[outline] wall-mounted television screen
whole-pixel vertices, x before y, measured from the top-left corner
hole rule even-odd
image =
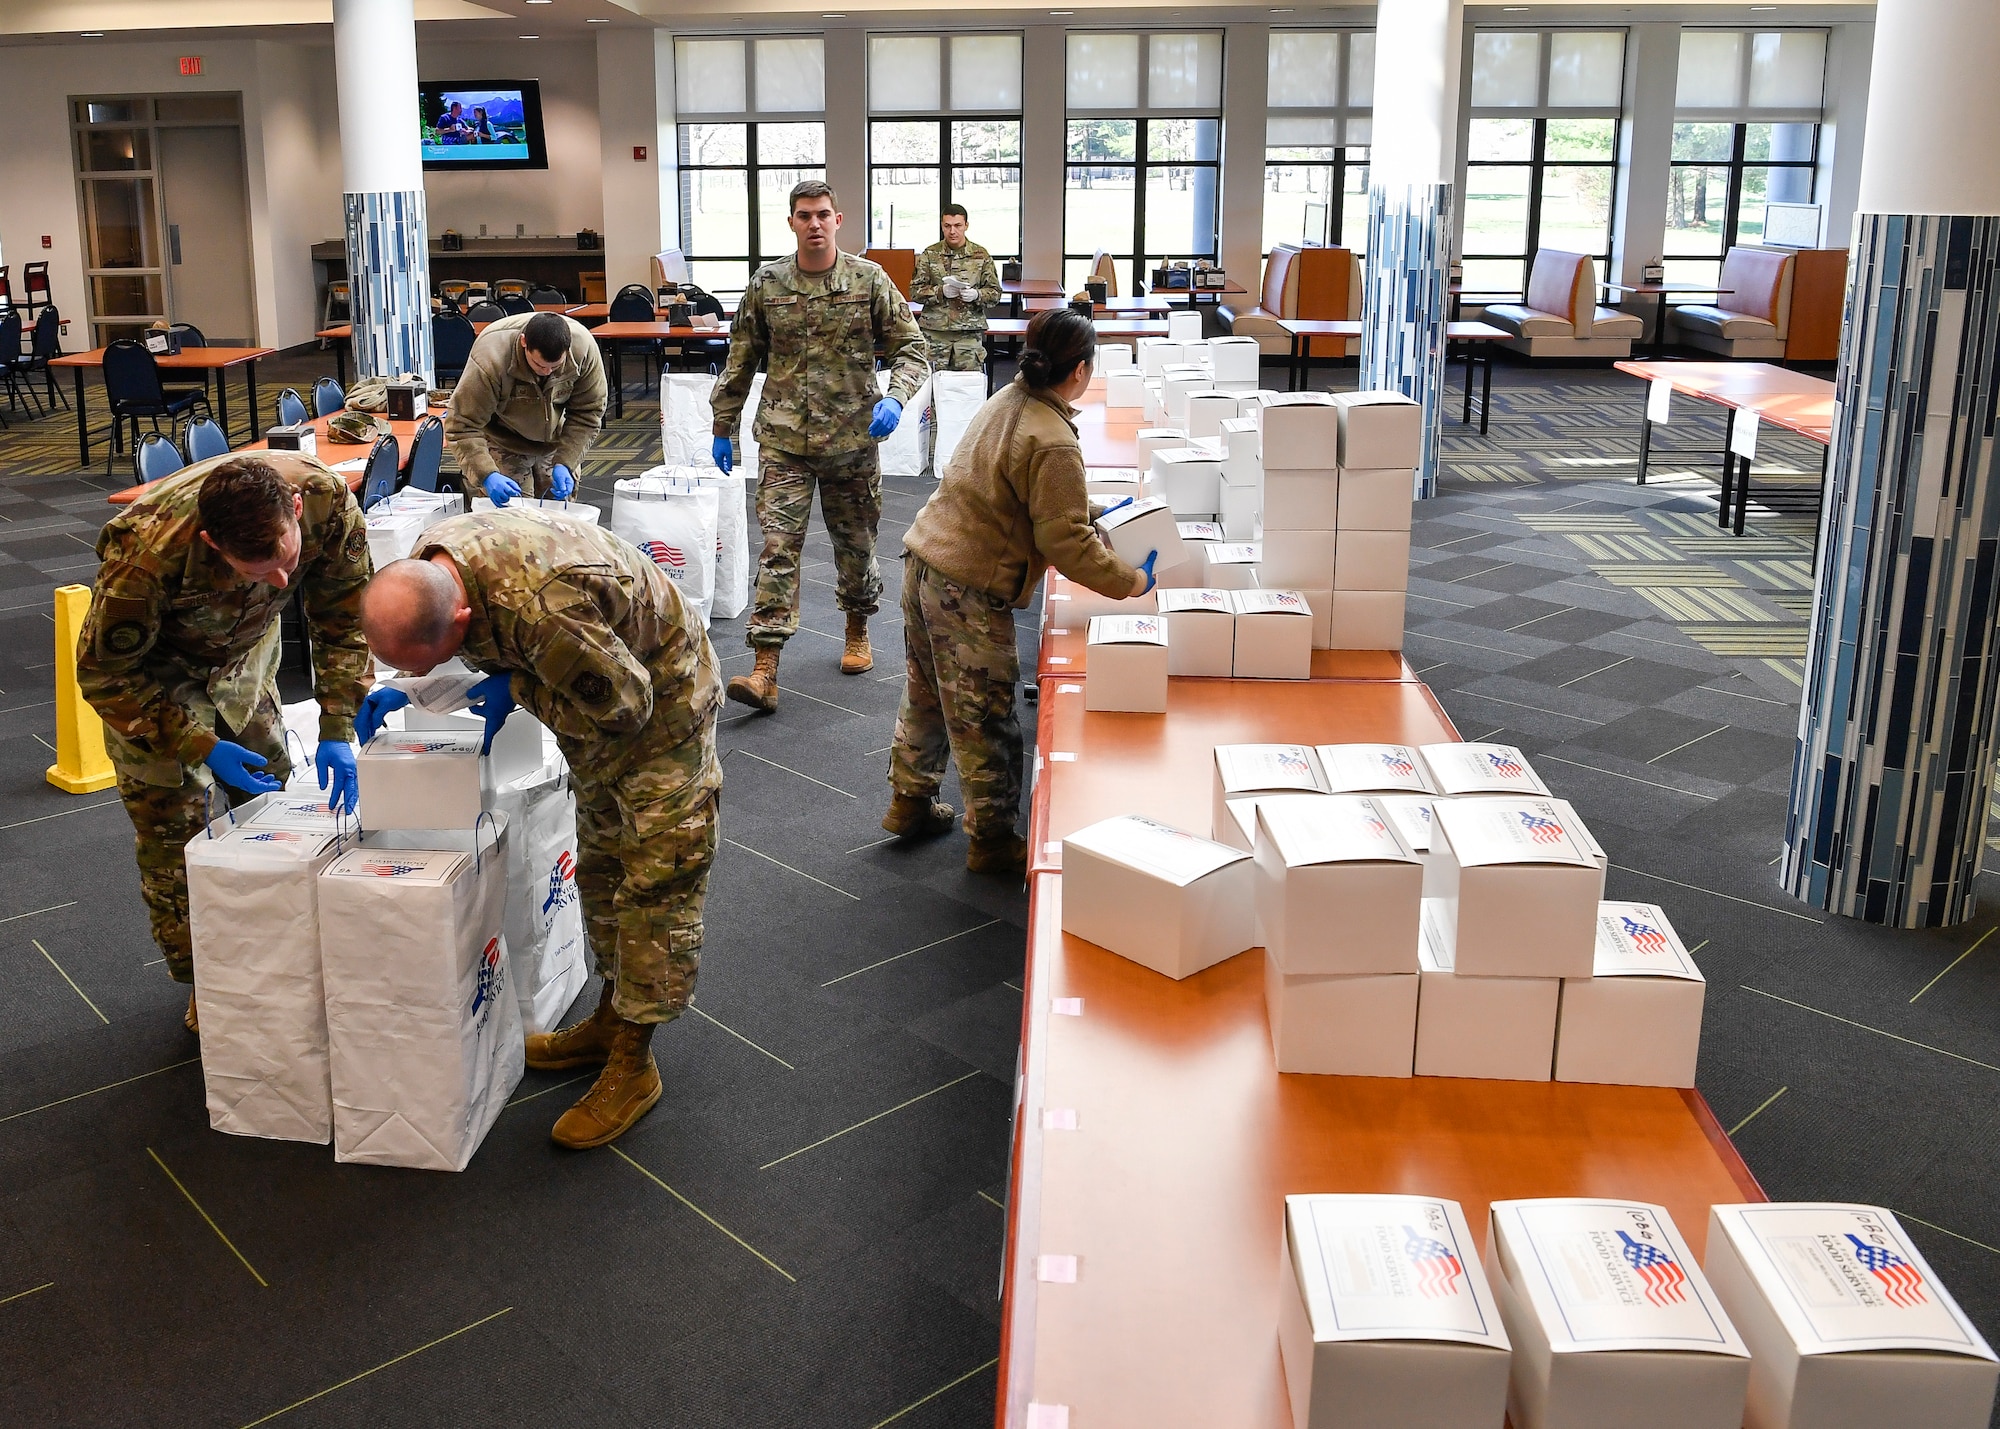
[[[538,82],[534,80],[505,81],[421,81],[419,87],[422,127],[422,157],[425,170],[546,169],[547,159]]]

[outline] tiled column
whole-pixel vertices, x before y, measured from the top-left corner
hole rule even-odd
[[[429,381],[433,378],[428,241],[420,141],[413,0],[334,0],[335,60],[342,149],[346,247],[351,296],[353,362],[356,376],[390,376],[416,371]]]
[[[2000,15],[1983,0],[1881,0],[1837,390],[1837,409],[1781,880],[1794,895],[1825,910],[1900,928],[1948,925],[1970,917],[1994,780],[1996,687],[2000,682],[2000,477],[1994,421],[2000,374],[2000,181],[1985,149],[2000,126],[2000,95],[1990,78],[2000,64]]]
[[[1376,38],[1368,233],[1359,386],[1365,390],[1398,390],[1423,406],[1423,448],[1414,494],[1426,498],[1436,493],[1448,299],[1446,276],[1451,235],[1464,0],[1400,0],[1378,7]]]

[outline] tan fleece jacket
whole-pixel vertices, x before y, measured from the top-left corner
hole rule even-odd
[[[1073,419],[1075,411],[1051,392],[1036,392],[1018,377],[975,413],[938,486],[904,538],[906,547],[948,579],[1019,607],[1027,605],[1047,566],[1102,595],[1129,595],[1138,572],[1111,552],[1090,522],[1083,456]]]

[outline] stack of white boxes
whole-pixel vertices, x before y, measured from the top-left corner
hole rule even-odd
[[[1401,649],[1409,564],[1414,470],[1421,456],[1421,408],[1405,396],[1389,392],[1342,393],[1333,398],[1339,414],[1338,478],[1339,502],[1331,642],[1335,648]]]
[[[1262,472],[1262,557],[1258,581],[1268,589],[1293,588],[1302,593],[1315,614],[1313,641],[1316,648],[1331,648],[1330,622],[1336,563],[1337,471],[1333,463],[1339,436],[1339,413],[1329,395],[1303,392],[1275,399],[1262,409],[1259,449]]]

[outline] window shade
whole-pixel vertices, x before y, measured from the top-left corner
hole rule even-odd
[[[869,104],[871,112],[933,112],[941,108],[941,69],[942,41],[936,36],[871,37],[869,44]]]
[[[1072,34],[1068,37],[1066,101],[1071,110],[1136,109],[1139,103],[1139,36],[1134,34]]]
[[[1170,35],[1156,34],[1148,36],[1148,107],[1154,109],[1219,109],[1221,93],[1221,35],[1211,33]]]
[[[1022,41],[1020,35],[953,36],[950,42],[950,103],[952,110],[964,112],[1018,112],[1022,106]]]
[[[1676,105],[1683,109],[1734,109],[1742,103],[1742,34],[1738,32],[1682,30],[1677,82]]]
[[[824,49],[820,36],[764,39],[754,41],[757,112],[772,113],[820,112],[824,110]]]
[[[1268,105],[1273,108],[1303,107],[1330,108],[1339,106],[1340,54],[1340,34],[1333,32],[1279,32],[1271,34],[1268,65]]]
[[[1375,34],[1371,31],[1352,33],[1349,42],[1347,104],[1352,109],[1372,108],[1372,92],[1375,64]]]
[[[1532,107],[1538,103],[1541,34],[1533,32],[1479,32],[1475,37],[1473,78],[1471,102],[1474,107]]]
[[[1752,108],[1802,109],[1819,110],[1823,105],[1826,38],[1824,31],[1761,32],[1752,36],[1749,103]]]
[[[1625,37],[1621,32],[1556,32],[1551,35],[1548,104],[1552,107],[1616,108],[1621,104]]]
[[[675,81],[677,108],[681,114],[742,114],[747,108],[745,44],[741,39],[701,40],[681,39],[675,44]]]

